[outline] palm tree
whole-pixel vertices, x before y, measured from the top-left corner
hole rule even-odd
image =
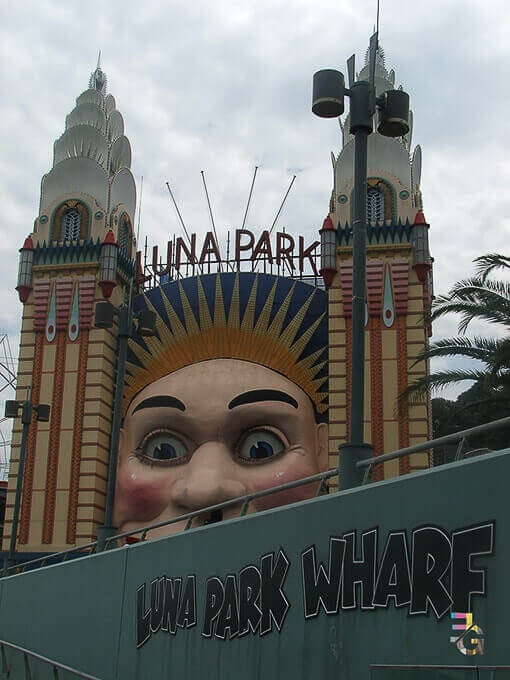
[[[459,336],[443,339],[429,345],[418,358],[416,362],[438,357],[463,357],[477,360],[483,364],[481,368],[451,369],[437,372],[424,376],[408,387],[401,397],[402,401],[409,397],[413,401],[418,400],[434,388],[443,388],[451,384],[466,380],[476,381],[482,388],[483,397],[472,404],[493,401],[510,400],[510,282],[495,279],[490,276],[495,270],[501,269],[510,273],[510,257],[493,253],[475,258],[476,268],[475,276],[456,283],[447,295],[437,297],[433,303],[430,317],[432,321],[448,314],[456,313],[460,315]],[[471,337],[464,335],[473,320],[485,321],[500,327],[507,333],[501,338],[492,338],[479,336]]]

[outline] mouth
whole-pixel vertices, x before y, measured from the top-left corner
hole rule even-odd
[[[213,511],[204,517],[203,524],[203,525],[207,525],[215,523],[220,522],[223,520],[223,510],[219,509]]]

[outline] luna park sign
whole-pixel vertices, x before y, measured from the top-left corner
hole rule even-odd
[[[153,247],[151,268],[154,275],[161,276],[169,274],[174,267],[177,271],[184,266],[191,265],[218,264],[226,261],[239,263],[245,260],[254,264],[262,261],[281,267],[285,267],[291,272],[302,274],[306,269],[312,272],[314,276],[319,276],[316,261],[318,257],[320,242],[316,240],[308,245],[303,235],[295,236],[285,232],[276,232],[272,240],[270,231],[264,229],[258,238],[249,229],[235,229],[230,257],[222,258],[218,243],[213,232],[207,232],[200,243],[196,233],[192,233],[187,241],[182,237],[177,237],[167,242],[166,259],[161,263],[158,245]]]
[[[293,566],[283,548],[263,555],[259,560],[225,576],[211,575],[205,579],[202,603],[197,600],[197,575],[175,576],[161,575],[139,586],[136,593],[136,646],[142,648],[154,634],[176,635],[182,629],[200,627],[202,637],[227,640],[248,635],[263,636],[275,631],[282,632],[291,605],[284,586],[291,569],[298,569],[301,586],[301,602],[296,604],[306,621],[322,615],[340,615],[343,611],[361,610],[368,615],[377,609],[406,608],[409,616],[429,615],[431,610],[438,620],[451,611],[472,612],[474,596],[485,597],[487,590],[486,566],[475,568],[472,559],[494,555],[495,522],[491,521],[449,532],[437,526],[421,526],[410,531],[391,531],[386,534],[383,551],[378,559],[378,544],[382,538],[377,528],[362,532],[359,536],[353,531],[329,538],[329,554],[326,562],[319,561],[315,544],[302,549],[300,562]]]

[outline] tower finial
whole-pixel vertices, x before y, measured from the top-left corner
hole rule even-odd
[[[96,69],[94,71],[91,75],[89,81],[89,88],[95,89],[105,96],[106,92],[107,80],[106,75],[101,68],[101,50],[99,50]]]

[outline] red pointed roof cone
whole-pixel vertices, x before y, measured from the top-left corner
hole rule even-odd
[[[18,251],[20,252],[23,250],[33,250],[35,249],[33,241],[31,236],[29,235],[25,240],[23,245],[22,248]]]
[[[322,228],[318,232],[321,233],[325,231],[335,230],[335,228],[332,220],[330,216],[328,215],[324,220]]]
[[[417,213],[414,220],[413,225],[425,225],[429,224],[426,221],[423,211],[420,209]]]
[[[103,241],[103,244],[110,244],[117,245],[114,234],[112,230],[113,229],[109,229]]]

